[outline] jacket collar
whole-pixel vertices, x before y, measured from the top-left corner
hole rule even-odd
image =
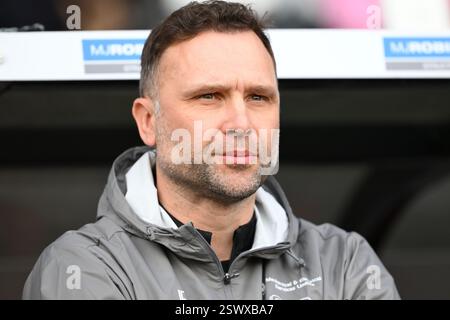
[[[168,214],[159,206],[150,166],[155,162],[155,150],[145,146],[132,148],[121,154],[114,162],[106,186],[99,203],[97,218],[107,217],[113,220],[123,228],[137,236],[147,238],[163,245],[178,255],[204,261],[210,260],[209,254],[205,254],[203,239],[190,222],[178,228]],[[255,255],[263,254],[267,258],[281,254],[296,242],[299,229],[299,220],[294,216],[285,196],[274,177],[269,177],[261,188],[257,192],[256,197],[255,212],[257,216],[257,223],[254,243],[251,251],[255,252]],[[142,201],[146,199],[151,201]]]

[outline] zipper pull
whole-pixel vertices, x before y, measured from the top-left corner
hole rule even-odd
[[[231,273],[225,273],[224,277],[223,278],[224,284],[226,285],[230,284],[232,278],[235,278],[239,276],[241,274],[237,273],[229,274]]]

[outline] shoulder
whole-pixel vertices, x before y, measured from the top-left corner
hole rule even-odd
[[[305,219],[298,218],[299,222],[299,226],[298,241],[312,241],[322,246],[332,246],[338,249],[354,249],[358,244],[367,243],[366,239],[357,232],[343,230],[343,229],[335,225],[329,223],[319,224],[315,224]]]
[[[59,259],[75,257],[79,260],[83,257],[87,257],[95,255],[96,247],[108,246],[109,247],[119,245],[118,235],[123,234],[124,230],[116,225],[108,219],[103,218],[94,223],[87,224],[77,230],[71,230],[66,232],[42,251],[41,256],[43,260],[52,259]]]
[[[300,227],[298,239],[298,244],[303,248],[303,252],[313,256],[318,255],[321,261],[327,262],[331,265],[341,264],[343,268],[347,268],[354,258],[357,257],[357,263],[367,260],[378,260],[378,257],[365,238],[356,232],[348,232],[335,225],[328,223],[317,225],[304,219],[300,219]]]
[[[84,225],[78,230],[66,232],[55,241],[44,249],[29,276],[24,287],[23,298],[28,299],[70,299],[97,298],[112,299],[124,296],[118,289],[122,284],[115,271],[114,260],[109,251],[104,249],[113,246],[116,239],[113,234],[102,232],[104,222]]]
[[[319,225],[314,224],[306,220],[300,219],[300,227],[297,245],[297,252],[313,270],[321,270],[323,278],[331,281],[334,285],[337,292],[341,292],[340,296],[346,299],[398,299],[398,293],[393,279],[373,249],[363,236],[355,232],[348,232],[334,225],[328,223]],[[373,285],[369,282],[375,279]]]

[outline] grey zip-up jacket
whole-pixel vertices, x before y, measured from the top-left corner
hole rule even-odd
[[[23,299],[301,299],[400,299],[393,280],[365,239],[356,233],[348,233],[330,224],[316,225],[294,216],[283,192],[273,177],[269,177],[259,191],[255,207],[258,211],[254,245],[250,250],[241,253],[231,264],[228,273],[224,273],[221,263],[209,244],[190,222],[178,228],[168,223],[164,212],[150,212],[151,222],[145,221],[133,210],[126,198],[127,188],[126,174],[136,161],[145,154],[149,155],[150,165],[154,165],[154,151],[146,147],[136,147],[125,152],[115,160],[104,191],[100,199],[96,222],[85,226],[76,231],[68,231],[43,251],[26,282],[23,293]]]

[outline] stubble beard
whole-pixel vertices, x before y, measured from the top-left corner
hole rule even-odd
[[[157,117],[158,125],[156,129],[157,148],[156,151],[156,167],[180,189],[196,193],[225,205],[235,203],[247,198],[254,194],[267,178],[267,176],[261,174],[261,168],[259,162],[255,164],[212,164],[203,162],[198,164],[191,161],[191,164],[176,164],[172,162],[170,154],[173,146],[170,138],[170,132],[160,112]],[[193,160],[193,154],[191,160]]]
[[[240,164],[222,165],[227,167],[227,171],[231,171],[229,175],[225,172],[220,172],[218,165],[205,163],[197,164],[174,164],[157,153],[157,166],[162,172],[167,177],[180,188],[185,189],[224,204],[229,204],[238,202],[253,195],[263,183],[267,177],[261,175],[259,169],[251,168],[251,165]]]

